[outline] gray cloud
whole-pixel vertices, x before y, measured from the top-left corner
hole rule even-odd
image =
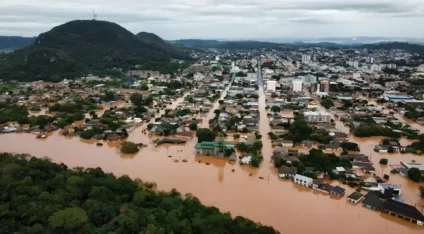
[[[99,19],[116,22],[134,33],[145,31],[153,32],[167,39],[188,38],[236,38],[245,37],[250,38],[273,37],[319,37],[331,35],[344,36],[399,36],[424,37],[424,32],[415,29],[424,19],[424,0],[352,0],[348,1],[340,0],[269,0],[265,1],[251,0],[160,0],[151,1],[143,0],[71,0],[0,0],[0,35],[12,35],[35,36],[56,26],[71,20],[92,18],[92,9],[95,9]]]

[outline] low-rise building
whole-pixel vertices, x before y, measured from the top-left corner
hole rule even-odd
[[[347,200],[351,202],[356,203],[360,202],[364,197],[364,195],[362,193],[358,192],[354,192],[348,196],[347,199]]]
[[[302,175],[296,174],[298,175],[295,175],[294,179],[294,183],[309,187],[311,187],[313,183],[313,179]]]
[[[295,177],[296,173],[296,168],[284,166],[283,166],[279,168],[279,177],[282,178],[286,178],[286,179]]]

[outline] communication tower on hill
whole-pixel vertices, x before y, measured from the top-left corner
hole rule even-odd
[[[96,15],[94,8],[93,10],[93,20],[97,20],[97,13]]]

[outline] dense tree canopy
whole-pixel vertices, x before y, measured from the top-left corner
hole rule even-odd
[[[216,136],[215,132],[207,128],[198,128],[196,132],[196,137],[198,138],[198,142],[207,141],[214,141],[214,140]]]
[[[409,168],[407,175],[408,173],[408,177],[412,180],[416,182],[419,182],[421,179],[421,173],[419,169],[417,168],[411,168],[410,170]]]
[[[97,168],[69,170],[64,164],[55,164],[46,159],[29,158],[25,155],[14,155],[2,153],[0,157],[0,168],[2,175],[0,182],[1,215],[0,223],[2,233],[44,233],[48,234],[59,233],[185,233],[237,233],[268,234],[279,233],[270,227],[262,226],[242,217],[237,217],[233,219],[229,213],[221,213],[216,207],[207,207],[201,204],[197,198],[189,194],[183,196],[175,190],[168,192],[155,192],[148,189],[139,180],[133,181],[127,176],[116,177]]]

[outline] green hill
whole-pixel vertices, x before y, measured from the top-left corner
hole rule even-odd
[[[386,50],[398,49],[407,51],[411,53],[416,53],[422,55],[424,55],[424,46],[422,45],[415,44],[406,42],[385,42],[381,43],[369,44],[361,45],[360,48],[363,48],[375,50],[381,49]]]
[[[9,80],[49,80],[56,81],[66,78],[74,78],[89,73],[93,73],[117,67],[117,68],[130,69],[137,65],[141,69],[147,69],[156,70],[164,72],[171,72],[176,68],[170,62],[172,58],[179,58],[171,48],[160,48],[156,45],[150,42],[141,40],[132,33],[117,24],[105,21],[83,20],[79,20],[66,23],[56,27],[45,33],[40,34],[32,45],[10,54],[0,56],[0,79]]]
[[[160,37],[155,34],[146,32],[141,32],[136,35],[139,39],[153,48],[168,54],[174,58],[183,59],[189,59],[187,58],[189,57],[176,47],[166,42]]]

